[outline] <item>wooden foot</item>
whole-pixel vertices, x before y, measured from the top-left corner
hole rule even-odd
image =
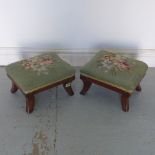
[[[80,77],[83,82],[83,87],[80,93],[81,95],[85,95],[90,88],[92,84],[90,81],[88,81],[86,77],[82,76],[80,76]]]
[[[12,82],[12,86],[10,90],[12,92],[10,93],[15,93],[18,89],[18,88],[14,82]]]
[[[30,95],[26,96],[26,112],[28,113],[32,113],[34,109],[35,101],[34,95]]]
[[[141,88],[140,83],[136,88],[137,91],[141,91]]]
[[[64,88],[68,94],[68,95],[73,96],[74,94],[73,89],[72,91],[71,83],[64,83],[63,86]]]
[[[122,110],[125,112],[128,112],[129,110],[129,96],[125,94],[122,94],[121,99]]]

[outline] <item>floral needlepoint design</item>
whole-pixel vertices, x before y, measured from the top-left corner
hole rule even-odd
[[[99,68],[103,68],[106,70],[104,70],[105,72],[112,71],[112,73],[117,73],[119,71],[126,71],[130,70],[130,68],[136,63],[134,62],[130,62],[129,64],[129,58],[116,54],[112,53],[106,53],[108,54],[103,54],[98,60],[98,66]]]
[[[48,68],[51,67],[52,63],[53,64],[55,60],[51,55],[41,55],[43,56],[38,56],[28,59],[22,61],[21,64],[26,70],[30,70],[38,72],[37,73],[37,75],[44,74],[48,74]]]

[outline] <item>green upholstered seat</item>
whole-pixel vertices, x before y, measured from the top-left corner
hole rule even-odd
[[[105,83],[118,88],[126,92],[130,93],[134,92],[133,91],[139,83],[144,76],[148,68],[148,67],[144,62],[129,58],[124,56],[120,54],[113,53],[105,51],[100,51],[84,66],[81,69],[81,74],[85,76]]]
[[[47,86],[66,79],[67,78],[74,76],[75,72],[74,68],[70,65],[64,61],[57,55],[54,53],[46,53],[38,56],[37,56],[27,59],[13,63],[7,66],[6,67],[6,71],[8,75],[22,90],[25,93],[23,94],[28,94],[34,91]]]

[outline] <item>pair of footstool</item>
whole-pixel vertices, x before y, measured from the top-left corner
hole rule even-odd
[[[57,54],[53,53],[46,53],[31,58],[16,62],[6,66],[6,71],[8,76],[12,82],[11,92],[15,93],[19,88],[26,98],[26,110],[29,114],[34,110],[35,100],[34,95],[45,90],[55,87],[62,84],[64,88],[71,97],[74,93],[71,86],[71,82],[75,79],[75,69],[69,64],[61,59]],[[121,100],[122,110],[126,112],[129,111],[129,98],[135,89],[139,92],[141,90],[140,83],[146,73],[148,66],[143,62],[123,56],[120,54],[113,53],[105,51],[99,51],[86,65],[81,68],[80,73],[80,77],[83,82],[83,88],[79,94],[85,95],[89,89],[92,83],[96,84],[117,92],[121,94]]]

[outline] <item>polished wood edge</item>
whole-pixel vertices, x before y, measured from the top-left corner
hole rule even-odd
[[[57,82],[44,87],[37,90],[32,91],[34,92],[26,93],[24,92],[13,79],[7,74],[7,75],[11,80],[18,88],[18,90],[19,88],[21,92],[26,96],[30,94],[36,94],[43,91],[57,86],[62,84],[71,83],[74,79],[75,81],[75,76],[72,76],[63,80]]]
[[[36,94],[43,91],[57,86],[62,84],[71,83],[75,78],[75,76],[74,76],[67,78],[61,81],[59,81],[50,85],[44,87],[34,91],[28,94]]]
[[[121,94],[125,94],[130,96],[132,94],[128,92],[127,92],[113,86],[109,85],[105,83],[91,78],[83,75],[80,75],[80,79],[83,80],[87,80],[87,81],[98,85],[106,88],[119,93]]]

